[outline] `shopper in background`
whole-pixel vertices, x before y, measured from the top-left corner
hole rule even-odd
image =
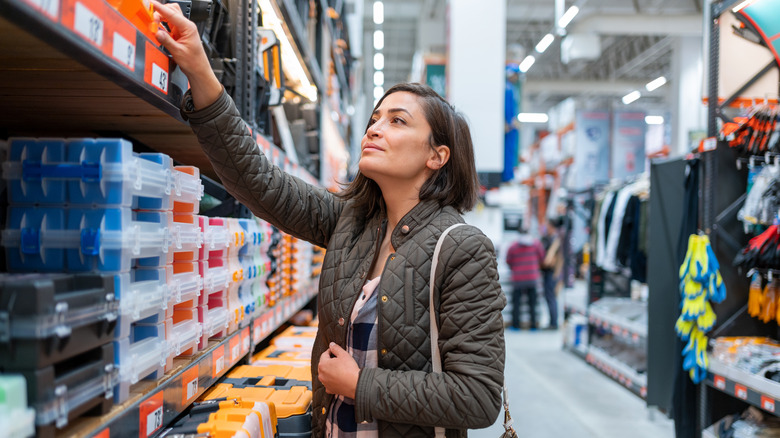
[[[233,103],[212,72],[195,25],[183,16],[178,6],[154,3],[156,19],[168,21],[172,35],[159,31],[157,37],[190,80],[190,87],[181,108],[226,189],[258,216],[287,233],[327,249],[320,279],[318,301],[319,328],[312,354],[313,396],[313,436],[363,437],[367,436],[400,437],[434,436],[434,426],[450,428],[448,436],[466,436],[466,429],[492,426],[500,410],[505,356],[502,315],[505,299],[499,285],[494,251],[491,241],[474,226],[457,227],[444,239],[435,286],[443,372],[432,373],[428,309],[431,258],[440,234],[451,225],[464,221],[459,214],[475,205],[478,186],[470,131],[465,119],[429,87],[417,84],[400,84],[389,89],[375,107],[361,143],[362,151],[357,177],[340,195],[292,177],[270,163],[260,152]]]
[[[536,304],[537,298],[537,286],[540,276],[540,271],[544,258],[544,251],[539,239],[530,234],[520,225],[518,229],[520,235],[507,251],[506,262],[511,271],[511,278],[513,290],[512,297],[512,329],[520,330],[520,312],[522,296],[526,295],[528,300],[530,317],[530,330],[537,330]]]
[[[543,236],[541,240],[545,255],[541,269],[543,284],[544,295],[548,306],[550,318],[549,329],[558,329],[557,288],[561,273],[562,267],[562,250],[561,246],[562,240],[558,230],[552,222],[547,222],[543,232]]]

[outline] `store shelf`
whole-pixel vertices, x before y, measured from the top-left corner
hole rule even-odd
[[[702,430],[702,438],[717,438],[717,437],[714,431],[714,426],[715,425],[711,426],[706,429]]]
[[[133,388],[133,394],[127,402],[116,406],[107,415],[100,417],[83,417],[71,423],[63,432],[63,436],[74,437],[98,437],[102,438],[136,436],[151,437],[165,425],[169,424],[208,388],[230,369],[252,351],[254,346],[277,329],[316,295],[315,286],[291,296],[284,298],[275,306],[256,318],[253,322],[220,341],[212,341],[207,349],[190,358],[175,359],[173,370],[157,381],[143,381]]]
[[[646,324],[637,323],[619,315],[606,312],[594,306],[588,306],[588,318],[590,323],[598,327],[611,331],[612,334],[634,342],[638,342],[642,339],[646,339],[648,329]]]
[[[305,36],[305,32],[306,26],[295,5],[293,0],[275,0],[281,11],[285,22],[292,36],[309,73],[315,85],[323,95],[326,88],[325,78],[314,53],[314,48],[310,47]]]
[[[562,295],[563,305],[566,312],[578,314],[585,316],[587,316],[587,310],[588,296],[587,285],[581,281],[576,281],[573,288],[563,290]]]
[[[154,150],[168,154],[176,161],[199,167],[202,174],[214,177],[211,166],[192,132],[179,113],[179,103],[187,85],[187,78],[174,65],[168,56],[103,0],[0,0],[0,95],[0,131],[9,136],[124,136],[144,144]],[[86,17],[99,32],[89,35],[82,23]]]
[[[588,357],[588,348],[584,346],[580,345],[581,346],[572,346],[566,345],[565,344],[564,349],[568,351],[582,359],[587,361]]]
[[[716,359],[710,357],[706,384],[725,393],[771,413],[776,415],[776,410],[780,405],[780,383],[755,375],[734,367],[724,364]]]
[[[586,357],[586,361],[594,366],[605,374],[621,384],[642,398],[645,398],[647,393],[647,378],[646,374],[641,374],[626,364],[614,358],[599,348],[590,345]]]

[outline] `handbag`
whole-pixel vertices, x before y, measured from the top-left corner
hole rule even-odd
[[[435,274],[438,263],[439,255],[444,239],[449,232],[455,228],[467,224],[459,223],[451,226],[444,231],[439,238],[436,245],[432,260],[430,279],[430,297],[429,301],[431,346],[433,373],[442,373],[442,367],[441,356],[438,343],[439,334],[434,307],[434,286]],[[503,396],[504,418],[504,432],[500,438],[518,438],[517,434],[513,428],[513,421],[510,414],[509,409],[506,385],[504,383],[502,395]],[[435,427],[435,434],[436,438],[445,438],[445,428],[441,427]]]

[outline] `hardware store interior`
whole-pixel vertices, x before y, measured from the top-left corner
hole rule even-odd
[[[519,437],[780,437],[780,77],[780,0],[167,0],[164,5],[146,0],[0,0],[0,245],[0,437],[311,437],[345,434],[340,410],[319,427],[318,387],[329,386],[311,366],[318,340],[334,336],[334,325],[318,305],[325,284],[347,269],[327,256],[340,250],[317,245],[296,234],[296,221],[240,202],[232,187],[245,175],[223,175],[199,142],[200,119],[181,109],[191,82],[159,33],[159,10],[176,4],[195,27],[211,69],[240,115],[243,140],[275,176],[287,174],[316,193],[340,192],[359,175],[361,157],[383,149],[365,141],[385,129],[381,99],[396,83],[424,83],[465,117],[472,139],[479,190],[476,204],[462,218],[492,243],[490,268],[479,273],[507,302],[501,311],[504,366],[505,401]],[[394,412],[373,412],[375,426],[347,436],[404,436],[402,429],[433,437],[435,426],[448,427],[447,436],[496,437],[507,431],[503,407],[476,428],[430,422],[422,411],[411,429],[393,428]],[[429,280],[448,271],[424,265],[400,280],[412,306],[413,292],[428,299]],[[427,323],[435,311],[426,300],[416,311],[425,322],[423,366],[392,372],[437,374]],[[447,368],[446,320],[441,318],[442,374],[478,380]],[[357,379],[351,425],[369,399],[393,394],[363,395]],[[456,407],[470,404],[467,392],[452,392],[446,402]],[[383,330],[387,296],[382,294],[376,331]],[[355,309],[346,327],[352,333],[365,307]],[[381,369],[387,351],[372,344]],[[406,224],[392,237],[411,234]],[[311,211],[304,220],[325,221]]]

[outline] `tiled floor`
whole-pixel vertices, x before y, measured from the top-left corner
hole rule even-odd
[[[549,438],[623,438],[629,436],[633,438],[674,438],[673,422],[662,414],[648,410],[644,401],[616,382],[607,377],[581,359],[562,349],[562,335],[559,331],[515,332],[506,332],[507,359],[505,369],[511,411],[516,429],[520,437]],[[498,438],[503,431],[503,413],[494,425],[486,429],[469,431],[470,438]]]

